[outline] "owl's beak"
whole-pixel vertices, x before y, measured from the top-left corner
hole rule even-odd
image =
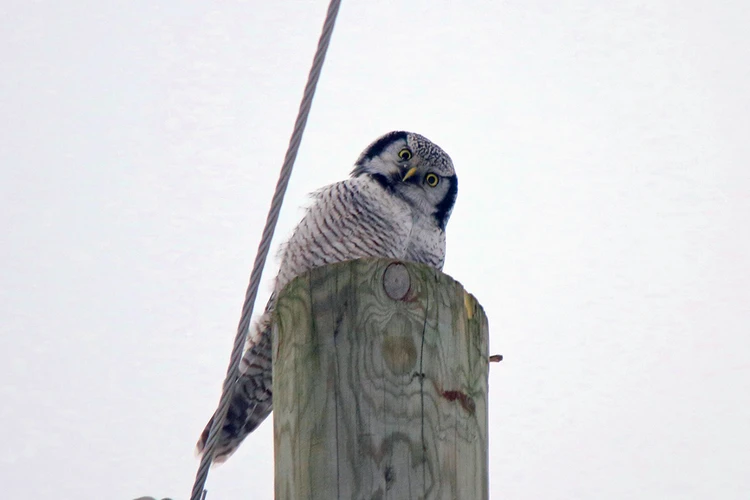
[[[404,175],[402,179],[402,181],[406,181],[413,176],[414,176],[418,169],[417,167],[413,167],[407,171]]]

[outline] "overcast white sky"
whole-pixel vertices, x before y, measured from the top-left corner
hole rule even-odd
[[[355,158],[370,141],[388,130],[405,129],[425,134],[453,156],[460,182],[458,203],[448,228],[447,272],[478,297],[490,317],[491,349],[507,358],[490,373],[490,487],[494,499],[748,499],[750,494],[750,27],[750,3],[695,1],[344,1],[277,234],[284,238],[299,218],[306,193],[348,175]],[[187,499],[198,463],[193,454],[194,442],[217,402],[256,246],[325,12],[327,1],[107,1],[5,1],[0,19],[0,230],[0,425],[4,432],[0,464],[3,498],[132,499],[142,495]],[[272,423],[270,418],[228,463],[210,472],[208,499],[272,499]],[[275,269],[269,267],[260,300],[265,301]]]

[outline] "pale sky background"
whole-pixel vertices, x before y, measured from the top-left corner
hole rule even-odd
[[[400,128],[425,134],[452,155],[460,180],[457,206],[448,228],[447,272],[475,294],[490,318],[491,351],[506,355],[490,372],[490,486],[493,499],[750,499],[750,89],[750,3],[695,1],[344,1],[275,240],[288,236],[310,191],[347,176],[360,151],[381,133]],[[4,432],[0,464],[3,498],[66,499],[131,499],[143,495],[187,499],[198,464],[192,447],[217,401],[259,236],[325,13],[327,1],[16,1],[4,2],[0,22],[0,230],[0,425]],[[210,472],[208,500],[272,499],[272,419],[268,419],[227,463]],[[276,261],[267,270],[259,301],[266,302]]]

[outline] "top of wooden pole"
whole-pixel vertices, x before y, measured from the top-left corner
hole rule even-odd
[[[488,494],[487,419],[488,327],[481,305],[452,278],[428,266],[385,259],[364,259],[318,268],[294,280],[279,294],[274,325],[274,422],[276,473],[276,500],[328,499],[486,499]]]

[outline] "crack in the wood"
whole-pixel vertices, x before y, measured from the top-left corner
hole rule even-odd
[[[391,465],[385,467],[384,476],[386,487],[386,491],[390,489],[395,478],[395,474]]]
[[[427,449],[425,435],[425,411],[424,396],[425,398],[424,387],[425,375],[423,369],[425,340],[429,309],[429,290],[425,290],[425,313],[420,350],[420,362],[418,375],[420,383],[421,424],[421,430],[422,450],[423,454],[422,461],[422,465],[423,493],[427,490],[426,478],[427,462],[426,458],[427,454]]]
[[[338,384],[335,381],[333,385],[334,393],[334,405],[335,425],[336,447],[336,476],[337,484],[336,488],[337,494],[337,499],[341,499],[341,478],[339,448],[339,397],[340,397]],[[335,380],[339,380],[339,371],[340,373],[339,359],[338,344],[336,340],[344,315],[345,308],[343,306],[340,310],[341,312],[335,323],[333,334],[334,342],[333,342],[335,361]],[[341,291],[339,285],[339,275],[337,272],[336,277],[336,291],[338,296]],[[348,299],[345,299],[344,304],[346,304]]]
[[[333,336],[335,340],[340,332],[340,328],[344,318],[345,314],[346,307],[348,306],[348,298],[341,304],[340,309],[341,312],[336,319],[334,326]]]

